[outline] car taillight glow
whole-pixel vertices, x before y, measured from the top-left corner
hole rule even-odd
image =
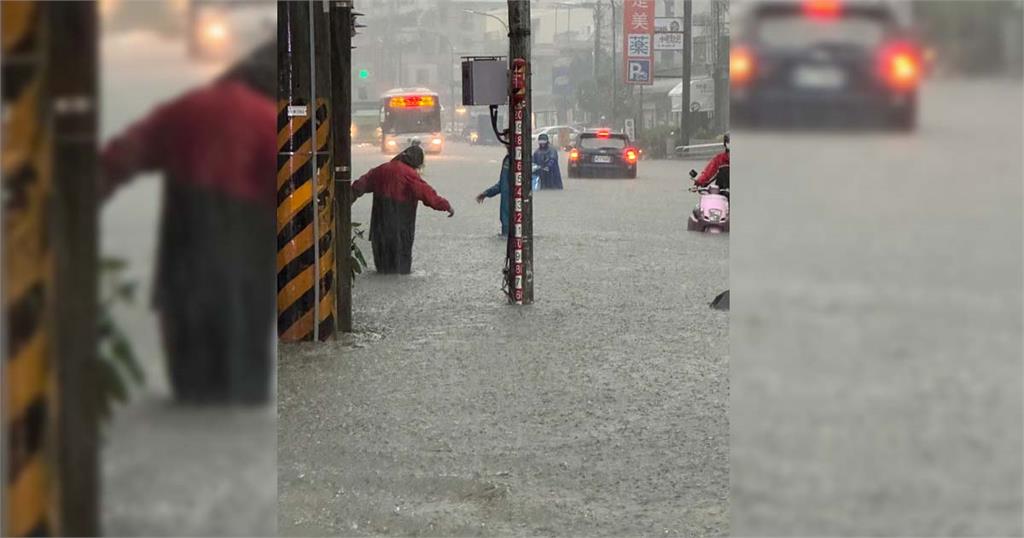
[[[610,137],[610,132],[607,130],[601,130],[597,132],[596,137],[602,139],[606,139]]]
[[[905,43],[894,43],[882,48],[879,57],[879,74],[888,85],[896,89],[908,90],[916,87],[921,77],[921,65],[920,56],[912,45]]]
[[[574,149],[572,149],[569,153],[569,160],[571,161],[575,161],[579,159],[579,154],[578,150]]]
[[[839,15],[841,8],[841,2],[838,0],[805,0],[803,6],[805,15],[811,18],[818,19],[834,19]]]
[[[627,148],[624,152],[624,158],[628,164],[636,164],[638,156],[636,150],[632,148]]]
[[[733,85],[744,85],[751,81],[754,73],[755,61],[752,51],[747,46],[736,46],[730,53],[730,80]]]

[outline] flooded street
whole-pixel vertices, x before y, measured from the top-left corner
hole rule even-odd
[[[279,532],[290,535],[449,534],[552,534],[557,535],[722,534],[728,531],[728,314],[707,308],[711,299],[728,285],[728,237],[686,233],[684,217],[696,200],[686,189],[686,170],[704,165],[701,161],[641,161],[637,180],[565,179],[565,190],[535,193],[536,305],[520,308],[509,307],[500,289],[505,243],[499,236],[497,197],[477,206],[474,196],[497,181],[501,148],[452,144],[441,157],[428,157],[424,177],[455,206],[455,218],[420,207],[411,277],[381,276],[371,270],[355,280],[354,295],[356,335],[325,345],[279,345],[278,401]],[[358,174],[386,159],[371,147],[354,150],[355,169]],[[354,220],[369,224],[370,199],[356,201]]]

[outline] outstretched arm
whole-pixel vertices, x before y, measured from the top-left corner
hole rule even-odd
[[[408,176],[408,180],[414,196],[418,200],[422,202],[427,206],[438,211],[447,211],[451,217],[454,213],[450,204],[446,199],[437,194],[435,190],[419,176],[419,174],[413,173]]]
[[[373,192],[374,188],[375,180],[377,174],[378,168],[373,168],[357,180],[352,185],[353,201],[368,192]]]
[[[160,157],[167,149],[162,147],[160,137],[164,130],[164,118],[173,111],[169,104],[154,111],[150,115],[134,124],[106,144],[100,157],[102,171],[99,188],[100,196],[105,199],[119,187],[138,174],[157,169],[160,164]]]

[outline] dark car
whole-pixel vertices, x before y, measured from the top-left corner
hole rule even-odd
[[[588,177],[621,177],[636,178],[639,151],[631,145],[628,136],[622,133],[613,133],[608,130],[597,130],[595,131],[584,131],[577,136],[574,146],[570,149],[568,157],[568,174],[569,178]]]
[[[844,2],[837,0],[776,1],[753,2],[738,18],[737,35],[730,56],[731,118],[735,126],[777,124],[816,126],[824,125],[844,127],[861,124],[880,125],[901,130],[913,130],[917,124],[918,88],[923,72],[922,54],[890,2],[851,0]]]

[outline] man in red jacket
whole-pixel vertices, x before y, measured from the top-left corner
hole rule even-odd
[[[418,145],[413,145],[401,152],[389,162],[372,169],[352,184],[355,199],[368,192],[374,193],[370,227],[370,237],[375,267],[379,273],[390,273],[409,274],[411,270],[411,262],[417,207],[419,202],[435,210],[448,212],[450,218],[454,213],[449,201],[438,195],[434,189],[422,179],[418,171],[424,165],[424,153]]]
[[[146,171],[164,173],[163,199],[153,303],[158,312],[171,385],[178,400],[185,403],[263,403],[268,400],[272,367],[272,334],[274,310],[276,139],[276,43],[271,42],[230,72],[210,84],[191,91],[163,105],[110,141],[101,153],[103,196]]]
[[[723,138],[724,151],[716,155],[706,166],[698,178],[694,180],[696,185],[701,187],[716,183],[724,195],[728,197],[729,193],[729,187],[730,157],[729,144],[730,138],[727,132]]]

